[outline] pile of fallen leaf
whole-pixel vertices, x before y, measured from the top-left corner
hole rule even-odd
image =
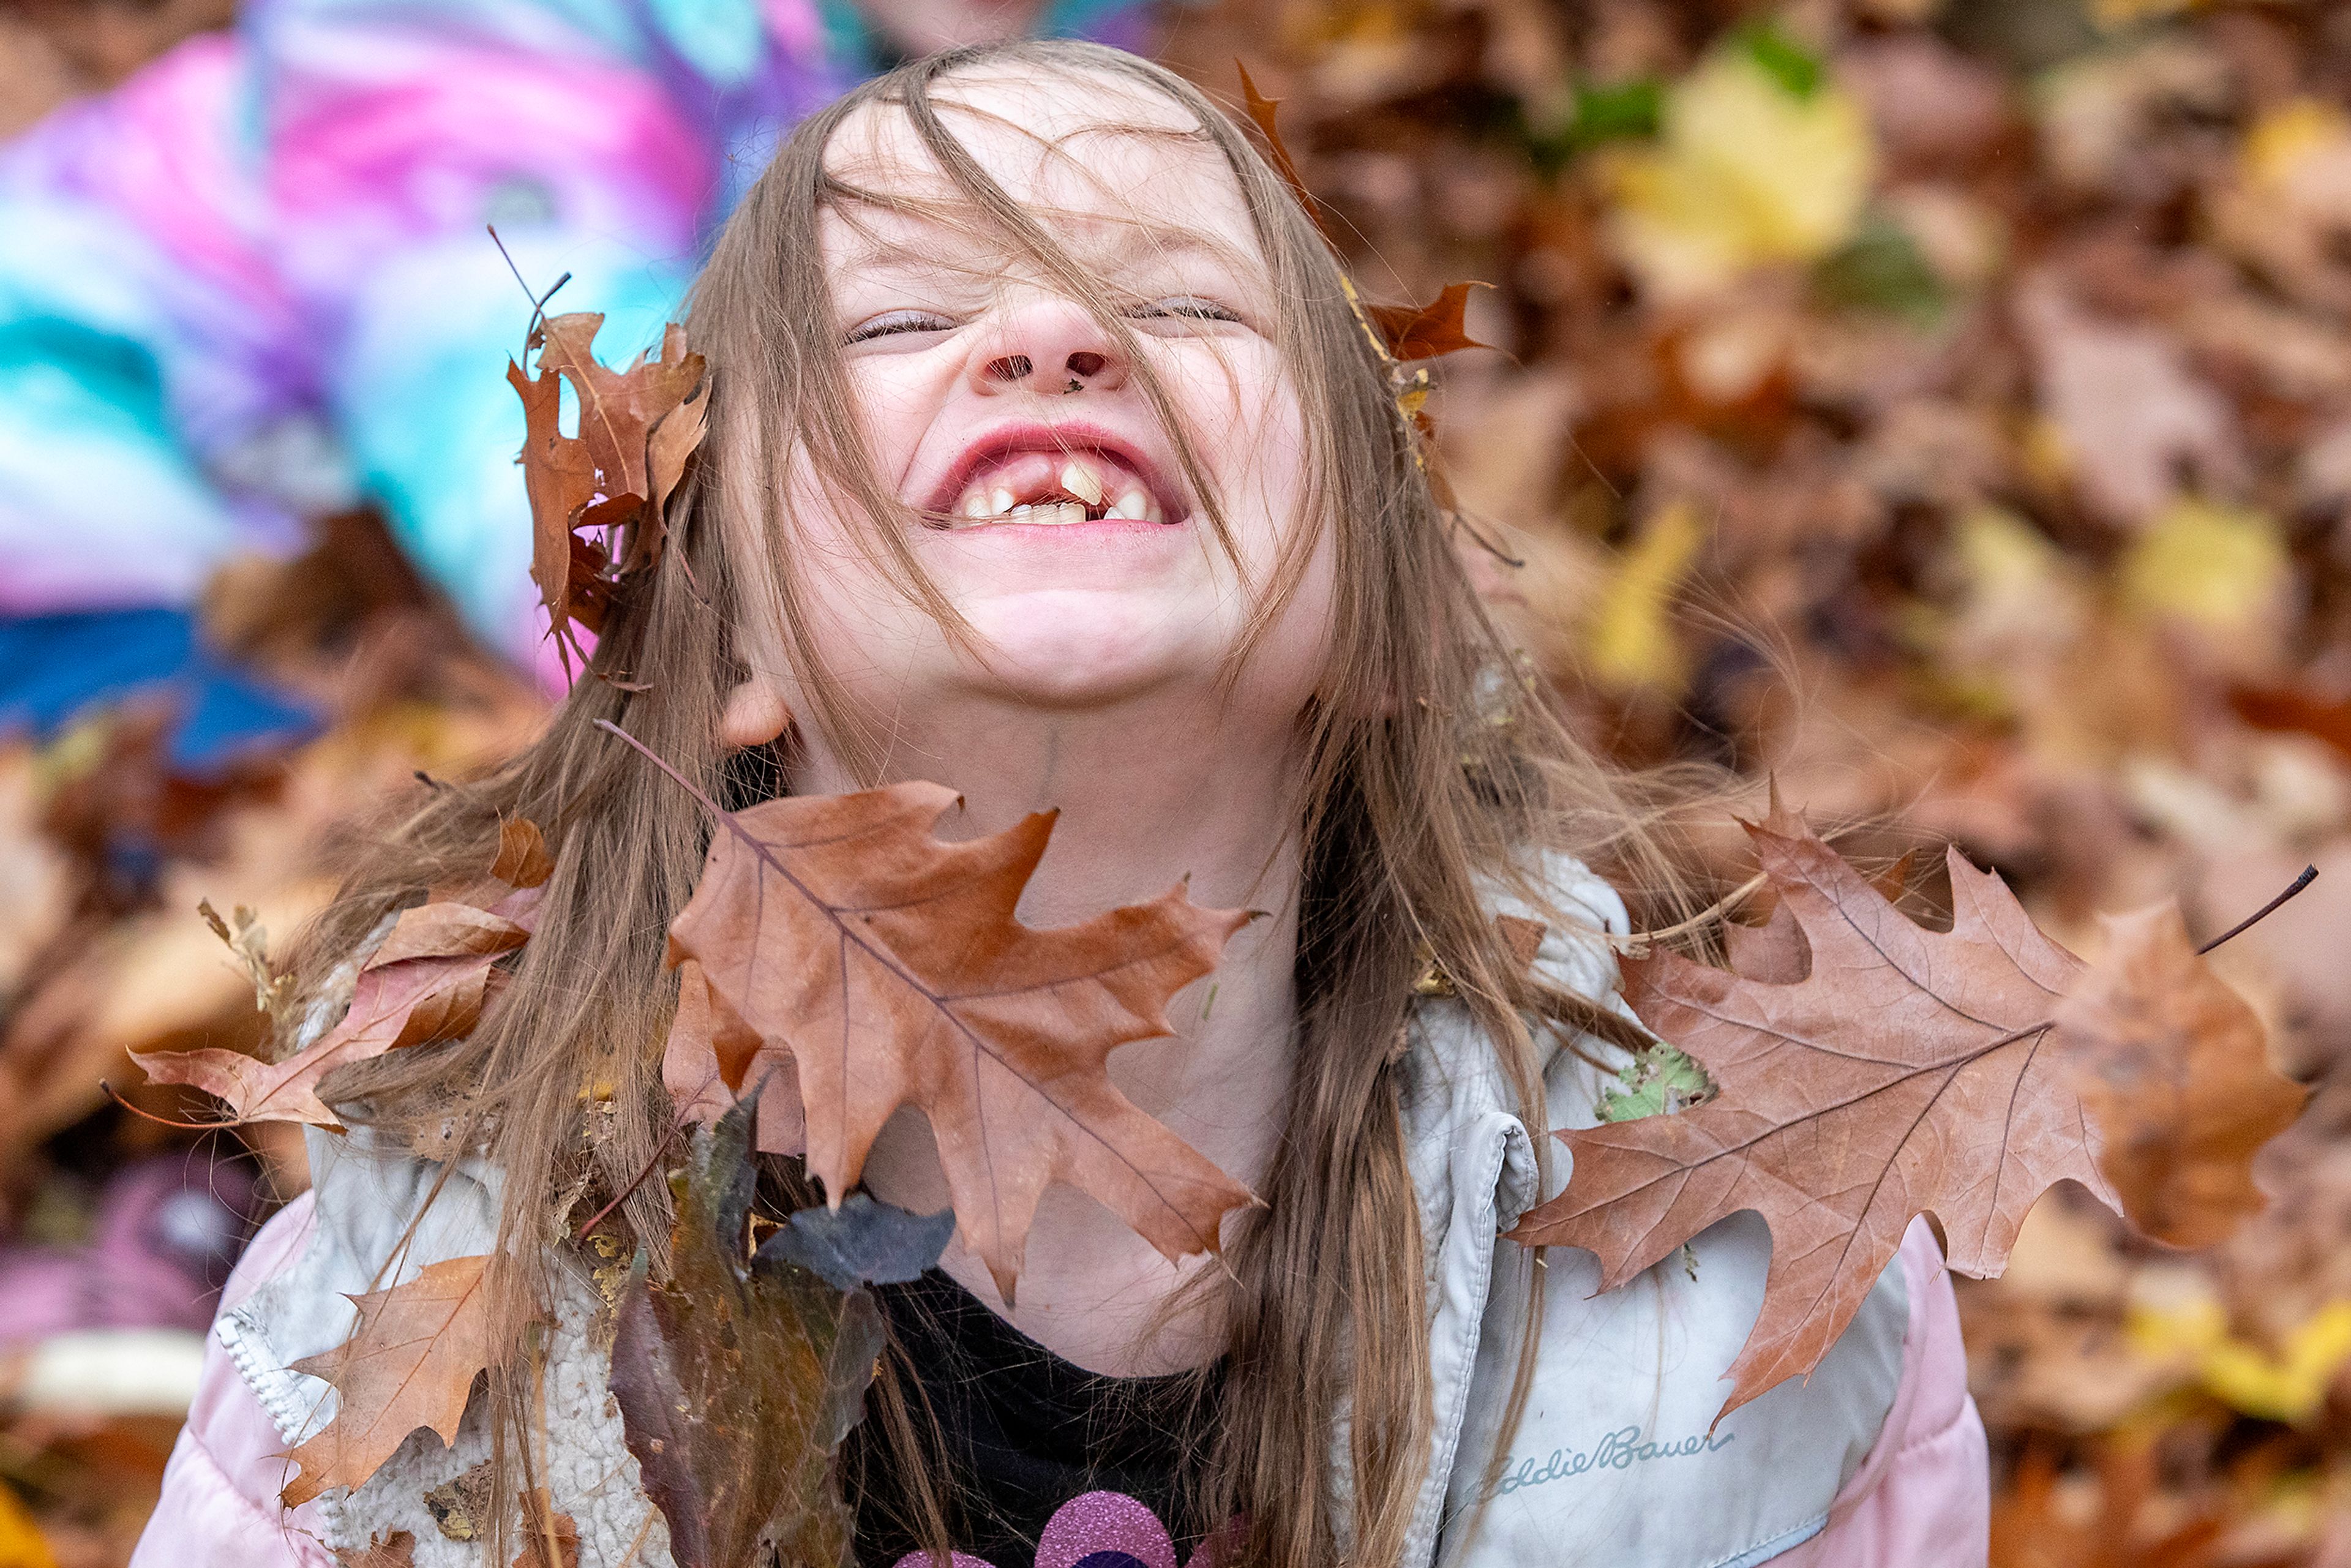
[[[1718,841],[1722,891],[1768,879],[1734,905],[1728,969],[1659,954],[1627,966],[1641,1015],[1689,1052],[1643,1063],[1601,1128],[1578,1135],[1579,1183],[1528,1235],[1596,1248],[1614,1279],[1647,1264],[1768,1175],[1847,1191],[1783,1132],[1728,1160],[1729,1117],[1801,1129],[1822,1106],[1771,1098],[1820,1080],[1752,1061],[1754,1033],[1693,1021],[1734,998],[1775,1030],[1847,1019],[1812,967],[1860,929],[1982,966],[1983,1024],[1909,1029],[1882,1095],[1930,1097],[1951,1116],[2027,1080],[2035,1115],[2074,1098],[2100,1121],[2105,1156],[2012,1136],[2038,1162],[1989,1209],[1929,1197],[1970,1183],[1876,1121],[1846,1145],[1903,1176],[1901,1204],[1809,1215],[1882,1258],[1913,1206],[1937,1208],[1954,1257],[2007,1268],[1962,1290],[1974,1385],[1995,1445],[1996,1560],[2008,1565],[2351,1563],[2351,23],[2321,0],[1824,0],[1771,8],[1619,0],[1381,2],[1186,9],[1170,18],[1171,52],[1208,89],[1234,99],[1236,55],[1271,98],[1301,178],[1374,296],[1423,299],[1468,277],[1468,333],[1502,351],[1450,355],[1428,388],[1400,369],[1398,395],[1435,420],[1469,552],[1544,684],[1593,746],[1633,763],[1704,758],[1779,789],[1858,861],[1950,841],[1965,857],[1866,884],[1782,817]],[[150,1113],[188,1120],[199,1096],[141,1082],[129,1054],[198,1049],[235,1109],[288,1109],[318,1058],[269,1069],[270,949],[325,896],[319,866],[384,789],[492,756],[529,732],[538,699],[465,645],[367,518],[340,517],[303,560],[229,573],[207,607],[214,636],[321,712],[318,737],[197,779],[172,771],[162,712],[131,704],[0,758],[0,1215],[16,1244],[85,1237],[109,1176],[162,1150],[204,1149],[298,1191],[300,1148],[274,1120],[199,1135],[146,1123],[102,1099],[101,1078]],[[668,1081],[705,1122],[760,1084],[758,1127],[721,1123],[682,1145],[677,1275],[632,1287],[631,1375],[706,1413],[739,1396],[680,1350],[712,1292],[796,1293],[789,1333],[855,1348],[854,1292],[939,1239],[799,1217],[747,1253],[735,1194],[741,1146],[798,1147],[852,1182],[864,1124],[806,1125],[794,1092],[828,1068],[768,1048],[780,1002],[726,970],[726,881],[772,877],[789,824],[737,821],[678,941],[687,980]],[[59,1563],[120,1562],[170,1445],[170,1412],[29,1404],[0,1364],[0,1559],[33,1531]],[[562,555],[540,552],[540,586],[582,624],[660,550],[660,507],[684,458],[643,446],[572,457],[550,441]],[[475,904],[359,977],[381,999],[308,1050],[400,1049],[456,1030],[484,1001],[524,919]],[[1838,1314],[1767,1312],[1732,1399],[1816,1354]],[[1183,1251],[1233,1194],[1199,1180],[1176,1206],[1129,1183],[1123,1211]],[[2253,1168],[2270,1204],[2214,1244],[2249,1199],[2242,1157],[2292,1107],[2255,1066],[2262,1040],[2315,1094]],[[552,323],[533,392],[604,392],[586,328]],[[682,347],[664,346],[633,440],[693,420]],[[2311,862],[2318,882],[2201,964],[2193,952],[2272,898]],[[1890,1018],[1933,1007],[1898,963],[1875,969]],[[933,975],[914,997],[869,998],[906,1030],[951,988]],[[697,1482],[683,1459],[648,1481],[691,1512]],[[1996,867],[2039,928],[2022,924],[1972,867]],[[1009,1279],[1023,1216],[986,1246]],[[394,994],[402,965],[449,978]],[[1078,1167],[1040,1149],[1035,1183]],[[1779,1259],[1817,1248],[1774,1228]]]
[[[1467,517],[1499,550],[1470,552],[1541,677],[1593,746],[1635,764],[1698,757],[1765,778],[1866,864],[1946,841],[2004,876],[2051,937],[2103,965],[2114,941],[2097,917],[2179,897],[2192,941],[2216,937],[2316,863],[2317,883],[2211,959],[2264,1022],[2276,1063],[2316,1090],[2310,1112],[2255,1167],[2274,1201],[2222,1244],[2178,1251],[2138,1239],[2079,1187],[2061,1186],[2026,1217],[2005,1276],[1961,1287],[1977,1395],[1993,1437],[2002,1563],[2351,1563],[2351,16],[2319,0],[1794,0],[1780,6],[1631,0],[1343,0],[1185,12],[1169,35],[1186,72],[1229,99],[1235,56],[1281,108],[1287,146],[1371,288],[1413,298],[1473,277],[1468,330],[1502,351],[1449,358],[1429,403]],[[1956,887],[1930,853],[1899,906],[1933,925],[1949,923]],[[1719,847],[1726,892],[1755,869],[1748,842],[1732,833]],[[2177,1084],[2180,1103],[2215,1111],[2216,1084]]]
[[[330,894],[336,847],[370,830],[379,802],[416,778],[459,774],[510,749],[536,728],[545,707],[530,683],[468,648],[450,612],[428,598],[372,517],[321,518],[315,549],[291,561],[239,567],[215,583],[206,610],[210,637],[319,716],[310,737],[243,751],[196,771],[175,760],[169,741],[182,696],[166,687],[81,717],[39,745],[23,735],[0,737],[0,1293],[13,1312],[55,1295],[103,1298],[104,1327],[30,1343],[0,1319],[0,1562],[93,1568],[123,1563],[144,1523],[188,1396],[212,1297],[253,1223],[308,1183],[298,1119],[319,1119],[299,1074],[266,1065],[286,995],[270,956]],[[198,1132],[144,1119],[219,1121],[186,1091],[146,1082],[134,1054],[189,1051],[254,1104],[310,1110],[309,1116]],[[146,1218],[227,1227],[226,1242],[189,1275],[146,1267],[154,1227],[124,1207],[123,1186],[150,1177],[162,1184]],[[477,1003],[490,956],[467,960]],[[461,985],[444,1022],[464,1023],[468,998]],[[363,1007],[339,1033],[346,1043],[377,1010]],[[423,956],[389,973],[453,961]]]

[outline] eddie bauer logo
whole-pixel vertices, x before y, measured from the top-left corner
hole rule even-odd
[[[1672,1442],[1643,1441],[1641,1427],[1628,1426],[1608,1433],[1589,1452],[1558,1448],[1541,1462],[1530,1456],[1494,1483],[1489,1495],[1505,1496],[1520,1490],[1582,1476],[1593,1470],[1622,1469],[1654,1460],[1692,1457],[1715,1451],[1736,1438],[1733,1432],[1712,1437],[1698,1433]]]

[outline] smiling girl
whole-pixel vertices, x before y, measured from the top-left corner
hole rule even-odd
[[[1019,910],[1030,925],[1068,925],[1187,881],[1197,904],[1267,911],[1169,1010],[1176,1032],[1116,1053],[1117,1086],[1265,1201],[1226,1220],[1224,1259],[1170,1262],[1087,1197],[1050,1189],[1029,1231],[1016,1308],[959,1247],[919,1282],[883,1290],[893,1347],[846,1459],[862,1562],[925,1552],[1007,1568],[1218,1563],[1728,1568],[1767,1561],[1960,1564],[1983,1559],[1986,1467],[1938,1254],[1920,1228],[1819,1370],[1712,1423],[1769,1263],[1761,1223],[1740,1215],[1626,1289],[1595,1297],[1588,1255],[1530,1252],[1499,1235],[1563,1180],[1544,1130],[1583,1124],[1628,1043],[1607,936],[1626,932],[1625,904],[1583,862],[1653,894],[1671,881],[1624,788],[1525,695],[1463,572],[1379,356],[1310,217],[1228,118],[1176,76],[1101,47],[1030,43],[934,57],[880,78],[801,127],[729,225],[694,295],[687,333],[711,366],[709,430],[661,567],[607,616],[592,665],[536,746],[484,779],[418,801],[312,936],[302,973],[318,996],[392,910],[484,862],[506,818],[547,823],[557,867],[511,983],[466,1041],[383,1056],[333,1085],[353,1136],[312,1139],[316,1189],[267,1227],[239,1271],[141,1563],[323,1563],[406,1531],[416,1564],[492,1563],[475,1516],[535,1486],[577,1524],[583,1565],[672,1561],[604,1395],[607,1344],[557,1210],[578,1193],[621,1194],[662,1139],[661,1046],[675,998],[662,934],[695,886],[711,828],[693,802],[596,723],[612,721],[731,805],[925,778],[961,793],[960,837],[1058,807],[1060,824]],[[350,1333],[345,1293],[496,1247],[495,1370],[453,1447],[421,1433],[361,1487],[282,1512],[283,1448],[316,1427],[319,1384],[287,1369]],[[864,1171],[875,1197],[925,1213],[948,1201],[928,1127],[909,1113],[889,1124]],[[638,1237],[665,1236],[667,1195],[646,1182],[620,1211]],[[462,1159],[420,1159],[455,1104],[468,1108]],[[524,1323],[554,1313],[538,1375],[517,1374]],[[1507,912],[1546,927],[1531,966],[1495,921]]]

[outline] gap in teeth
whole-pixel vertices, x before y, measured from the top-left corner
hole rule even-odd
[[[1017,517],[1027,523],[1054,525],[1106,518],[1157,522],[1165,521],[1160,507],[1143,486],[1128,482],[1112,497],[1106,476],[1100,464],[1085,457],[1072,457],[1061,465],[1051,488],[1022,501],[1008,485],[980,484],[967,489],[956,507],[960,518],[971,524]]]

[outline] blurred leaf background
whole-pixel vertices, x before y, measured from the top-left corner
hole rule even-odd
[[[1246,59],[1372,293],[1419,298],[1471,277],[1470,330],[1500,351],[1454,355],[1429,405],[1474,542],[1463,546],[1541,684],[1594,747],[1635,764],[1698,758],[1737,768],[1885,855],[1944,838],[2007,875],[2053,935],[2086,950],[2095,914],[2179,894],[2202,936],[2223,930],[2315,862],[2317,885],[2226,952],[2226,973],[2268,1019],[2279,1063],[2318,1087],[2304,1124],[2264,1156],[2271,1210],[2209,1253],[2162,1252],[2060,1193],[2036,1210],[2001,1281],[1961,1283],[1975,1390],[1993,1441],[1999,1563],[2351,1566],[2351,10],[2318,0],[1799,0],[1775,6],[1687,0],[1255,0],[1163,11],[1165,55],[1228,100]],[[323,735],[204,779],[180,777],[137,706],[92,714],[46,744],[0,740],[0,1268],[82,1268],[125,1226],[123,1173],[222,1155],[187,1278],[213,1278],[252,1218],[303,1184],[298,1144],[225,1149],[110,1107],[127,1049],[260,1042],[249,981],[192,913],[200,895],[286,934],[324,896],[321,859],[381,789],[496,754],[537,722],[535,687],[468,643],[368,516],[320,518],[309,554],[232,567],[207,596],[211,639],[331,716]],[[120,1562],[152,1496],[174,1422],[168,1399],[101,1387],[61,1333],[0,1353],[0,1563]],[[0,14],[0,118],[17,125],[219,16],[201,5],[18,5]],[[184,1376],[200,1310],[155,1348],[155,1387]],[[188,1113],[168,1092],[132,1091],[156,1114]]]

